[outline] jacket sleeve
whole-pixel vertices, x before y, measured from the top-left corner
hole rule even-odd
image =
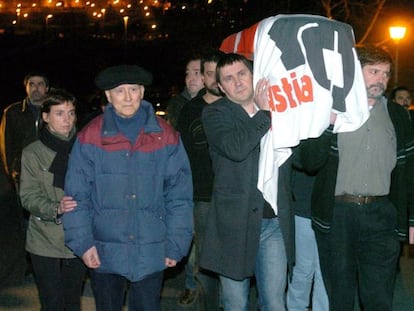
[[[91,198],[92,188],[94,184],[93,175],[93,169],[92,162],[89,156],[90,152],[84,150],[90,146],[81,144],[77,138],[72,149],[69,160],[65,183],[65,194],[74,198],[77,202],[76,208],[71,212],[64,214],[62,218],[65,235],[65,243],[76,255],[81,256],[90,248],[94,245],[94,241],[92,231],[92,223],[91,208],[92,210]]]
[[[407,191],[407,201],[408,209],[409,223],[409,227],[414,227],[414,177],[413,179],[414,173],[414,142],[412,141],[410,145],[411,148],[408,151],[406,162],[406,177],[407,185],[406,183]]]
[[[164,193],[166,212],[167,239],[166,256],[171,259],[179,260],[183,257],[187,255],[193,234],[193,192],[191,171],[187,155],[180,139],[177,144],[169,145],[170,148],[166,172],[164,187]]]
[[[44,221],[55,221],[57,214],[57,208],[60,202],[50,198],[45,191],[42,172],[40,170],[38,161],[36,156],[30,149],[24,148],[22,155],[22,162],[20,182],[20,195],[22,206],[29,211],[31,215],[38,217]]]
[[[14,131],[11,127],[13,126],[12,122],[9,122],[9,107],[4,112],[2,118],[0,126],[0,149],[1,159],[3,163],[6,173],[11,178],[12,170],[13,160],[15,156],[13,150],[16,150],[17,148],[16,144],[18,140],[12,137]]]
[[[333,126],[329,126],[320,137],[316,138],[310,138],[302,141],[296,151],[298,153],[297,158],[300,159],[300,164],[296,164],[295,166],[313,175],[327,163],[329,157],[333,132],[332,133]]]
[[[203,111],[202,120],[210,148],[223,156],[236,162],[240,162],[246,159],[257,146],[262,138],[270,128],[271,121],[269,112],[260,110],[251,118],[241,111],[242,107],[235,107],[232,109],[223,105],[212,104],[206,107]]]
[[[405,166],[405,175],[404,173],[405,180],[403,185],[406,187],[407,195],[406,193],[407,200],[406,205],[407,203],[407,208],[404,213],[408,214],[408,226],[414,228],[414,177],[413,179],[414,173],[414,131],[412,131],[411,124],[412,121],[406,117],[406,123],[409,122],[405,126],[406,131],[405,150],[406,155]]]

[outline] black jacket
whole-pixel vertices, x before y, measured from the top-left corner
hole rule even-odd
[[[197,96],[184,105],[179,116],[176,129],[180,132],[183,143],[190,161],[192,173],[194,194],[194,201],[211,202],[212,188],[214,175],[212,167],[208,144],[201,118],[203,109],[208,104],[204,101],[203,96],[206,93],[200,91]]]
[[[5,109],[3,113],[0,129],[0,147],[1,157],[7,174],[11,179],[15,179],[20,174],[21,156],[23,148],[36,140],[38,136],[38,130],[40,123],[40,117],[39,112],[34,112],[33,109],[37,109],[30,104],[28,98],[27,98],[22,101],[12,104]]]
[[[236,280],[240,280],[252,276],[254,272],[263,216],[264,200],[262,193],[257,188],[260,141],[270,127],[271,121],[269,112],[259,111],[251,118],[241,106],[232,102],[225,97],[216,102],[204,108],[202,118],[206,134],[208,139],[215,177],[213,189],[212,206],[209,212],[207,224],[201,252],[200,266],[207,269]],[[285,246],[287,259],[290,266],[293,264],[294,258],[293,212],[291,206],[291,196],[290,183],[290,159],[279,169],[278,204],[278,215]]]

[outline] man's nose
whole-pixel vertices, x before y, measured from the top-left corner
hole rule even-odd
[[[235,79],[234,80],[236,85],[240,85],[241,83],[241,79],[239,77],[235,77]]]
[[[386,85],[387,85],[388,81],[389,81],[389,77],[385,75],[380,75],[379,77],[379,81]]]

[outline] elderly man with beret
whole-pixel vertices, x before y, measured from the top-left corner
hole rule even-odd
[[[74,205],[74,210],[63,217],[66,244],[80,257],[90,269],[97,310],[121,310],[126,285],[129,281],[129,310],[160,310],[160,294],[164,269],[175,265],[187,253],[192,237],[192,179],[188,159],[178,133],[166,122],[156,116],[151,104],[143,99],[145,86],[152,82],[152,75],[140,66],[122,65],[104,69],[95,80],[97,87],[104,91],[109,103],[103,114],[94,119],[79,133],[71,153],[66,178],[65,191],[67,196],[63,204]]]

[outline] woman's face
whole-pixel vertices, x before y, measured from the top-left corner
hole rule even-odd
[[[55,105],[51,106],[49,113],[42,113],[42,117],[43,121],[47,123],[50,130],[61,135],[68,137],[75,124],[76,120],[75,108],[72,102],[66,102],[61,103],[63,104]]]

